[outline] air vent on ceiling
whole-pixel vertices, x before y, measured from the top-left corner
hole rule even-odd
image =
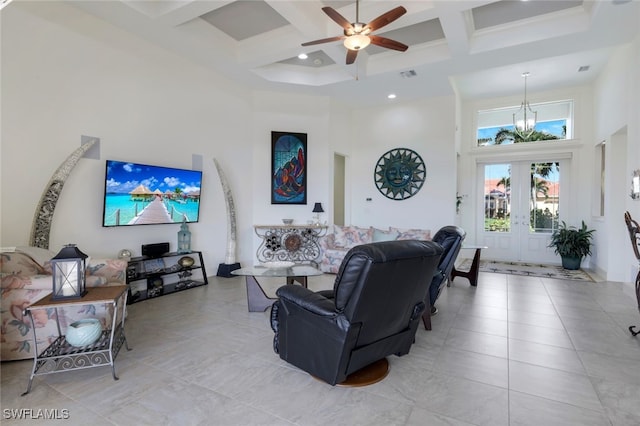
[[[416,76],[417,74],[415,70],[407,70],[409,71],[404,71],[400,72],[401,77],[404,78],[411,78]]]
[[[580,66],[578,70],[578,72],[584,72],[589,70],[590,68],[590,66],[588,65],[583,65],[585,66]]]

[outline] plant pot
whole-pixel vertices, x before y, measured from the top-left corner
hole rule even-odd
[[[576,270],[580,269],[580,266],[582,258],[580,257],[571,257],[563,256],[561,257],[562,261],[562,265],[564,269],[572,270]]]

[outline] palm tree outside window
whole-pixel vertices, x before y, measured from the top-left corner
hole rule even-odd
[[[538,113],[538,119],[534,131],[525,137],[516,132],[512,120],[512,115],[519,107],[496,108],[478,111],[477,122],[477,146],[482,147],[500,145],[506,145],[538,141],[563,140],[572,138],[572,122],[573,100],[533,104]]]

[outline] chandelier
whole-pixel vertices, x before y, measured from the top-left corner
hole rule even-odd
[[[529,72],[524,72],[521,76],[525,78],[524,91],[524,99],[519,110],[513,114],[513,121],[515,129],[515,132],[525,139],[529,137],[534,132],[537,119],[537,112],[532,110],[527,98],[527,79],[530,74]]]

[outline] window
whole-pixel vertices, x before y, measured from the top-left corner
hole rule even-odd
[[[478,111],[477,124],[477,146],[503,145],[544,140],[563,140],[572,138],[573,100],[565,100],[531,105],[532,109],[537,112],[537,122],[533,134],[525,140],[514,132],[513,114],[519,110],[520,106],[483,110]]]
[[[594,198],[598,202],[594,205],[593,214],[595,216],[605,216],[605,180],[606,148],[606,142],[603,141],[595,146],[595,164],[594,171],[596,174],[595,179],[598,192]]]

